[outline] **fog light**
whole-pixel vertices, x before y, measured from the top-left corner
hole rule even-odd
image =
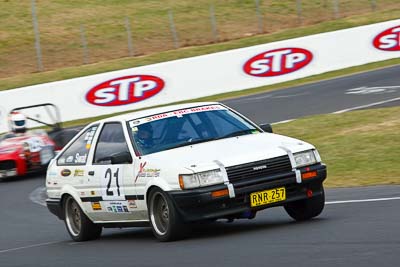
[[[313,191],[310,189],[308,189],[307,192],[307,197],[310,198],[313,196]]]
[[[308,172],[302,173],[302,177],[303,181],[305,179],[309,179],[317,176],[317,171],[311,171],[313,172]]]
[[[212,197],[214,197],[215,198],[229,195],[229,193],[228,189],[225,189],[221,190],[215,191],[211,193]]]

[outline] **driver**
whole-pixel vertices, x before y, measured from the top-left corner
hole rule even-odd
[[[10,119],[10,124],[12,133],[18,134],[18,133],[22,134],[26,133],[27,129],[26,128],[26,118],[24,114],[17,112],[15,112],[11,114]]]
[[[136,136],[137,143],[143,148],[150,148],[154,145],[153,140],[153,131],[152,126],[148,123],[137,126],[138,130]]]

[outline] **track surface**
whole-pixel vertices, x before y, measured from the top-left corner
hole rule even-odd
[[[297,118],[309,115],[331,113],[348,109],[356,108],[380,102],[393,101],[371,106],[372,107],[384,107],[400,105],[400,65],[393,67],[325,81],[285,89],[223,101],[224,103],[249,117],[257,123],[276,122]]]
[[[137,266],[285,266],[397,266],[400,261],[400,232],[399,228],[400,216],[400,186],[394,186],[342,189],[334,189],[326,191],[328,204],[321,216],[309,222],[295,223],[286,214],[282,208],[274,208],[260,212],[255,220],[239,220],[229,224],[223,221],[205,225],[195,225],[190,238],[179,242],[167,243],[157,243],[149,228],[117,229],[106,229],[101,239],[93,242],[77,243],[71,242],[62,222],[48,212],[46,208],[30,201],[29,196],[32,191],[44,185],[44,176],[34,176],[12,181],[0,182],[0,266]],[[226,101],[224,102],[258,122],[273,122],[295,118],[306,115],[328,113],[392,99],[400,97],[400,89],[373,89],[367,94],[346,94],[347,90],[364,86],[370,87],[395,86],[400,85],[400,66],[293,88],[284,90]],[[377,198],[394,198],[383,201],[337,203],[330,203],[334,201],[370,199]],[[398,100],[376,106],[399,105]]]

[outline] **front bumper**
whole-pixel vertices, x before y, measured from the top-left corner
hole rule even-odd
[[[259,210],[277,206],[282,206],[289,202],[300,200],[308,198],[307,191],[312,190],[313,196],[317,196],[323,193],[322,183],[326,178],[327,173],[325,164],[318,164],[313,166],[308,167],[307,171],[316,171],[318,176],[304,180],[300,183],[296,183],[296,174],[293,172],[267,177],[261,177],[234,184],[235,197],[233,199],[226,196],[215,198],[210,194],[214,191],[221,190],[228,187],[225,185],[219,185],[191,190],[177,191],[172,191],[168,192],[182,218],[187,222],[204,220],[222,218],[251,218]],[[286,200],[279,202],[256,207],[250,207],[250,201],[249,197],[251,193],[280,187],[286,187]],[[306,168],[301,168],[301,173],[306,172]]]
[[[0,180],[1,178],[5,178],[14,177],[20,175],[19,167],[21,164],[18,159],[13,159],[15,158],[2,156],[0,158]]]

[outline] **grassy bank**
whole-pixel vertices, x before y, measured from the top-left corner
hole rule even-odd
[[[318,149],[323,160],[328,165],[328,178],[325,184],[330,187],[365,186],[370,185],[393,184],[400,184],[400,134],[400,107],[376,109],[349,112],[342,114],[336,114],[313,116],[301,119],[289,123],[273,126],[276,133],[287,135],[307,141],[315,145]]]
[[[20,50],[18,42],[24,43],[24,51],[33,51],[33,45],[32,40],[19,39],[13,35],[18,33],[28,39],[28,32],[19,32],[20,24],[15,24],[15,29],[9,26],[16,31],[9,31],[0,30],[0,39],[7,41],[0,43],[0,71],[12,70],[1,76],[6,78],[0,78],[0,91],[30,85],[83,76],[115,70],[128,68],[205,54],[282,40],[313,34],[352,27],[399,18],[400,14],[400,3],[392,3],[373,13],[368,13],[361,15],[354,15],[354,13],[345,13],[350,16],[335,20],[330,20],[316,24],[317,21],[295,25],[289,24],[284,25],[293,27],[289,29],[276,28],[274,33],[256,35],[248,37],[239,36],[235,39],[230,41],[226,38],[220,43],[197,46],[191,46],[179,49],[147,54],[138,56],[119,59],[99,58],[102,62],[85,65],[68,67],[67,61],[76,57],[68,54],[68,49],[52,49],[57,52],[59,57],[47,59],[60,65],[54,70],[37,73],[22,74],[30,71],[24,69],[25,64],[35,65],[35,59]],[[10,1],[4,4],[4,10],[0,10],[0,19],[5,30],[13,20],[4,20],[12,14],[11,7],[5,8],[9,5],[24,5],[24,9],[29,9],[25,2]],[[56,34],[68,33],[67,29],[61,28],[56,24],[51,24],[54,29],[50,32]],[[107,50],[100,45],[101,55],[107,55]],[[59,42],[63,43],[68,37],[60,38]],[[42,40],[47,46],[51,40]],[[83,55],[78,44],[79,56]],[[107,35],[100,35],[102,38],[107,40]],[[5,14],[1,14],[7,10],[11,12]],[[47,22],[39,24],[49,26]],[[25,21],[29,14],[24,14]],[[72,1],[56,1],[60,2],[74,2]],[[27,24],[22,27],[31,27]],[[50,1],[40,1],[44,3]],[[241,6],[236,4],[236,8]],[[79,26],[79,22],[74,23]],[[117,42],[122,44],[127,42]],[[112,49],[118,51],[122,49]]]

